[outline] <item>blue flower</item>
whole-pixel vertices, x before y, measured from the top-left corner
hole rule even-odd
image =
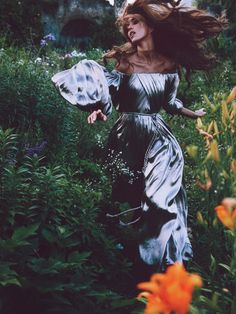
[[[56,40],[55,36],[51,33],[49,33],[49,34],[44,36],[43,39],[47,41],[55,41]]]
[[[37,156],[44,152],[46,146],[48,142],[47,141],[43,141],[42,143],[35,145],[37,146],[31,147],[25,147],[25,149],[26,155],[30,157]]]
[[[42,47],[43,47],[47,46],[49,41],[54,41],[56,40],[55,36],[51,33],[48,33],[50,34],[44,36],[42,40],[41,38],[40,45]]]
[[[48,45],[47,41],[45,39],[41,39],[40,44],[41,47],[44,47]]]

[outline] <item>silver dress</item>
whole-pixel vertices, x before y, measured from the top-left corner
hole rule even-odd
[[[181,262],[190,260],[192,256],[191,246],[187,233],[187,206],[185,190],[182,185],[184,161],[181,149],[177,141],[159,113],[162,108],[171,114],[177,114],[183,106],[176,96],[179,78],[177,73],[142,73],[124,74],[117,71],[108,72],[105,68],[93,61],[83,60],[72,68],[55,75],[52,80],[64,98],[72,104],[77,106],[82,110],[91,111],[99,108],[108,116],[111,112],[113,103],[121,114],[111,131],[108,141],[109,152],[110,158],[116,158],[122,165],[121,169],[126,169],[125,173],[118,174],[114,183],[113,196],[114,200],[127,203],[133,208],[141,209],[141,218],[138,222],[137,233],[139,254],[142,261],[149,265],[156,265],[156,269],[163,269],[167,266],[177,261]]]

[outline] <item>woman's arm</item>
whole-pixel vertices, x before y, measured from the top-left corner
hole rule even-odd
[[[204,108],[199,109],[195,111],[193,111],[184,107],[180,109],[179,112],[180,115],[188,117],[194,119],[196,119],[205,115],[206,113]]]

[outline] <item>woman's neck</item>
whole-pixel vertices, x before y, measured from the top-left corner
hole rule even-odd
[[[153,39],[151,35],[147,37],[146,36],[145,40],[141,40],[137,45],[137,50],[138,54],[140,51],[140,53],[144,52],[145,54],[145,51],[154,51],[155,49],[155,47]]]

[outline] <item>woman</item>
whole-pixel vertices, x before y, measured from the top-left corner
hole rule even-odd
[[[176,114],[195,119],[206,114],[203,108],[195,111],[184,108],[180,100],[176,99],[177,88],[179,83],[179,73],[181,69],[185,67],[187,78],[191,70],[206,70],[212,65],[214,58],[207,54],[204,44],[206,39],[216,35],[221,32],[226,22],[223,17],[216,18],[203,11],[188,8],[178,7],[165,1],[146,0],[137,0],[132,4],[126,4],[123,9],[123,13],[118,19],[118,24],[128,42],[120,47],[115,47],[105,55],[105,59],[113,58],[117,61],[116,68],[111,73],[93,61],[84,60],[69,70],[56,74],[52,79],[65,99],[84,110],[93,111],[88,117],[88,123],[92,124],[98,120],[106,121],[107,117],[111,111],[111,97],[121,115],[110,133],[108,143],[110,160],[115,158],[116,164],[121,165],[117,171],[113,189],[113,200],[122,203],[128,203],[130,208],[120,213],[108,216],[112,217],[119,216],[122,225],[134,225],[136,229],[138,254],[144,264],[151,265],[157,270],[163,270],[169,265],[177,261],[182,262],[188,261],[193,254],[187,233],[187,208],[185,191],[182,185],[183,167],[184,163],[181,149],[172,133],[161,117],[159,112],[162,108],[171,114]],[[132,213],[132,220],[124,222],[124,216],[130,217]]]

